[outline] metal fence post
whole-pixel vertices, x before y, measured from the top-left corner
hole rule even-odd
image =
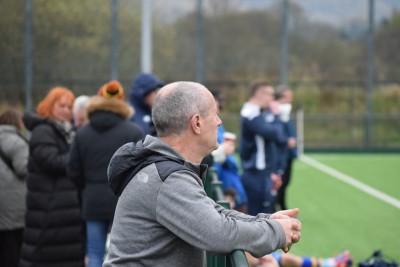
[[[111,5],[111,79],[113,80],[117,80],[118,78],[118,47],[119,39],[118,41],[119,36],[118,31],[118,0],[112,0]]]
[[[288,84],[288,0],[284,0],[282,1],[281,14],[281,50],[280,57],[281,55],[280,62],[280,84]]]
[[[374,61],[373,63],[374,55],[374,0],[369,0],[368,31],[367,42],[368,40],[368,51],[367,74],[367,79],[366,102],[366,121],[365,142],[365,146],[367,150],[371,147],[372,139],[372,100],[374,77]]]
[[[32,0],[25,0],[25,39],[24,43],[25,55],[25,64],[24,62],[25,68],[25,110],[28,112],[32,111],[32,54]]]
[[[297,143],[298,155],[299,157],[303,155],[304,153],[304,113],[301,107],[297,111],[296,115],[296,119],[297,137]]]
[[[203,13],[202,0],[198,0],[197,3],[197,21],[196,42],[196,80],[198,83],[202,83],[204,78],[204,63],[203,65],[204,57],[204,26]]]
[[[141,71],[143,72],[150,73],[152,70],[152,24],[151,17],[152,19],[151,10],[151,0],[142,0],[142,13],[141,36]]]

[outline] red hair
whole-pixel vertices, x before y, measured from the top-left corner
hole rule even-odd
[[[46,96],[38,105],[37,110],[37,114],[44,117],[48,118],[52,117],[52,111],[55,104],[57,102],[64,96],[68,96],[70,98],[71,104],[71,108],[75,98],[75,97],[72,91],[67,88],[63,87],[53,87]]]

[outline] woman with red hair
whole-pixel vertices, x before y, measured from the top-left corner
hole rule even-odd
[[[27,211],[25,219],[25,228],[23,245],[21,250],[20,267],[29,266],[53,266],[84,267],[84,240],[83,225],[80,214],[80,206],[76,187],[67,176],[68,151],[74,136],[73,127],[71,123],[72,109],[75,96],[69,89],[61,87],[54,87],[38,105],[36,114],[26,114],[23,119],[27,129],[31,131],[30,150],[28,163],[27,196]]]

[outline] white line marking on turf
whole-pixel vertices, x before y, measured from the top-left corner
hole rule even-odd
[[[307,164],[336,178],[344,182],[353,186],[358,189],[379,199],[395,207],[400,209],[400,200],[390,196],[367,185],[357,180],[356,179],[338,171],[319,162],[307,156],[303,155],[300,158],[300,160]]]

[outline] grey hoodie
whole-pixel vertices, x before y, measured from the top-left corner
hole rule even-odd
[[[224,208],[217,204],[206,195],[203,186],[206,170],[203,165],[196,165],[184,160],[181,155],[159,139],[148,135],[143,142],[129,143],[123,146],[116,152],[111,160],[108,171],[109,183],[114,192],[120,195],[117,206],[111,233],[109,253],[102,267],[121,266],[183,266],[203,266],[205,260],[204,251],[210,251],[216,253],[229,253],[237,249],[248,251],[257,257],[270,253],[285,245],[285,234],[280,224],[276,221],[268,219],[269,215],[265,214],[260,214],[254,217]],[[156,164],[149,160],[155,155],[160,160],[161,155],[165,160],[178,162],[184,165],[184,169],[171,173],[167,178],[160,174]]]

